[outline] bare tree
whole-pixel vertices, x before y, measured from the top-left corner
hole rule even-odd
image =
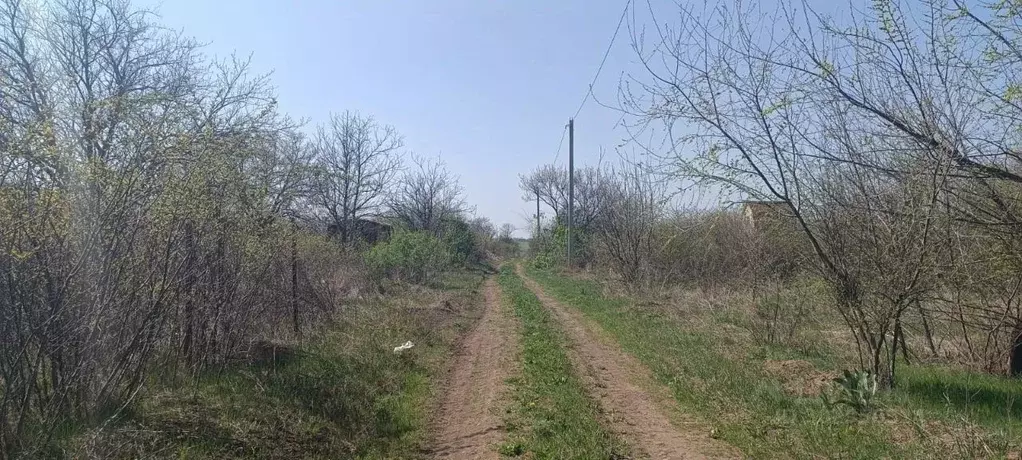
[[[612,172],[614,178],[607,181],[606,192],[601,216],[595,225],[596,241],[611,266],[630,286],[641,280],[655,281],[651,273],[658,242],[657,228],[663,221],[667,207],[668,196],[666,183],[659,181],[640,166],[623,161],[620,169]]]
[[[485,217],[480,216],[468,220],[468,224],[471,231],[485,241],[489,241],[498,238],[498,231],[490,219]]]
[[[450,173],[439,159],[432,161],[420,158],[414,158],[415,168],[405,172],[398,182],[395,192],[388,199],[388,215],[409,229],[427,231],[439,236],[444,232],[446,224],[451,220],[461,218],[468,209],[457,177]]]
[[[1011,58],[1000,57],[989,64],[974,50],[1000,47],[996,33],[980,33],[966,8],[948,8],[944,2],[916,1],[926,12],[922,26],[901,9],[905,2],[881,1],[836,20],[820,17],[804,4],[784,2],[776,11],[765,13],[746,3],[712,6],[704,16],[682,7],[677,24],[657,27],[650,45],[633,29],[633,44],[646,70],[645,76],[621,82],[622,107],[633,115],[633,135],[660,135],[664,142],[647,143],[648,153],[679,174],[730,193],[784,202],[816,254],[821,274],[830,281],[840,310],[857,339],[865,365],[888,383],[894,383],[894,356],[903,342],[902,314],[942,288],[934,282],[942,256],[933,236],[942,219],[938,212],[960,206],[972,198],[955,198],[976,188],[957,188],[961,181],[1018,183],[1010,147],[1015,120],[1005,102],[1004,71],[1011,75]],[[850,237],[858,229],[867,239]]]
[[[516,229],[513,224],[506,223],[501,225],[499,232],[499,239],[504,240],[513,240],[513,234]]]
[[[568,170],[550,165],[543,165],[527,175],[520,175],[520,187],[525,201],[534,201],[538,196],[541,202],[552,208],[558,221],[563,222],[567,219],[568,196]],[[597,167],[584,167],[575,171],[575,211],[573,217],[575,226],[580,229],[589,229],[600,215],[606,194],[606,173]]]
[[[383,204],[387,189],[394,181],[401,167],[401,159],[397,153],[404,143],[393,127],[379,124],[371,117],[352,112],[332,115],[328,126],[319,128],[314,145],[317,171],[312,200],[315,207],[327,215],[338,232],[342,242],[349,243],[354,239],[358,219],[377,214]]]

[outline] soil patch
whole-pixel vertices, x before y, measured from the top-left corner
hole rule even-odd
[[[511,375],[516,355],[516,323],[502,310],[499,289],[494,279],[490,278],[484,284],[485,307],[482,317],[460,344],[453,369],[450,374],[435,423],[436,443],[432,453],[435,458],[486,458],[499,459],[495,446],[504,438],[504,429],[499,411],[507,392],[505,381]]]

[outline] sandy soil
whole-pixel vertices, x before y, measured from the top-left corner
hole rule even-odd
[[[485,306],[483,316],[460,344],[453,369],[450,374],[435,424],[436,444],[432,451],[434,458],[455,459],[499,459],[495,446],[504,438],[500,408],[507,393],[505,381],[514,370],[517,345],[516,336],[516,324],[501,307],[499,289],[494,278],[485,281],[484,290]]]

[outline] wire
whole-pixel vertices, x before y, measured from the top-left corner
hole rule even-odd
[[[556,164],[562,147],[564,138],[567,132],[567,126],[566,124],[562,131],[562,135],[558,144],[558,146],[553,163],[554,164]]]
[[[602,59],[583,99],[572,118],[576,118],[586,103],[593,94],[593,88],[608,58],[614,44],[632,1],[633,0],[627,0],[609,44],[603,55]],[[568,126],[565,124],[562,133],[554,159],[552,164],[556,164],[562,148],[565,135],[566,135]]]
[[[593,93],[593,88],[604,66],[625,18],[631,4],[631,0],[627,0],[616,27],[614,33],[597,70],[581,103],[572,118],[576,118],[581,111],[585,104]]]

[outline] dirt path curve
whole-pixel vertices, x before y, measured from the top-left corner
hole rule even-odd
[[[710,438],[708,429],[684,416],[677,407],[667,388],[654,381],[650,371],[635,358],[621,350],[596,323],[590,321],[574,308],[566,307],[545,293],[539,284],[527,277],[519,265],[516,269],[529,288],[552,313],[562,326],[572,343],[568,354],[574,366],[606,413],[611,430],[617,434],[642,457],[663,459],[740,458],[739,454],[730,446]]]
[[[499,288],[492,276],[484,284],[485,307],[483,315],[460,345],[453,370],[450,375],[435,424],[437,436],[436,445],[432,451],[435,458],[454,459],[470,459],[499,458],[495,445],[503,439],[503,427],[498,405],[505,395],[505,382],[514,367],[517,343],[516,336],[516,323],[502,309]]]

